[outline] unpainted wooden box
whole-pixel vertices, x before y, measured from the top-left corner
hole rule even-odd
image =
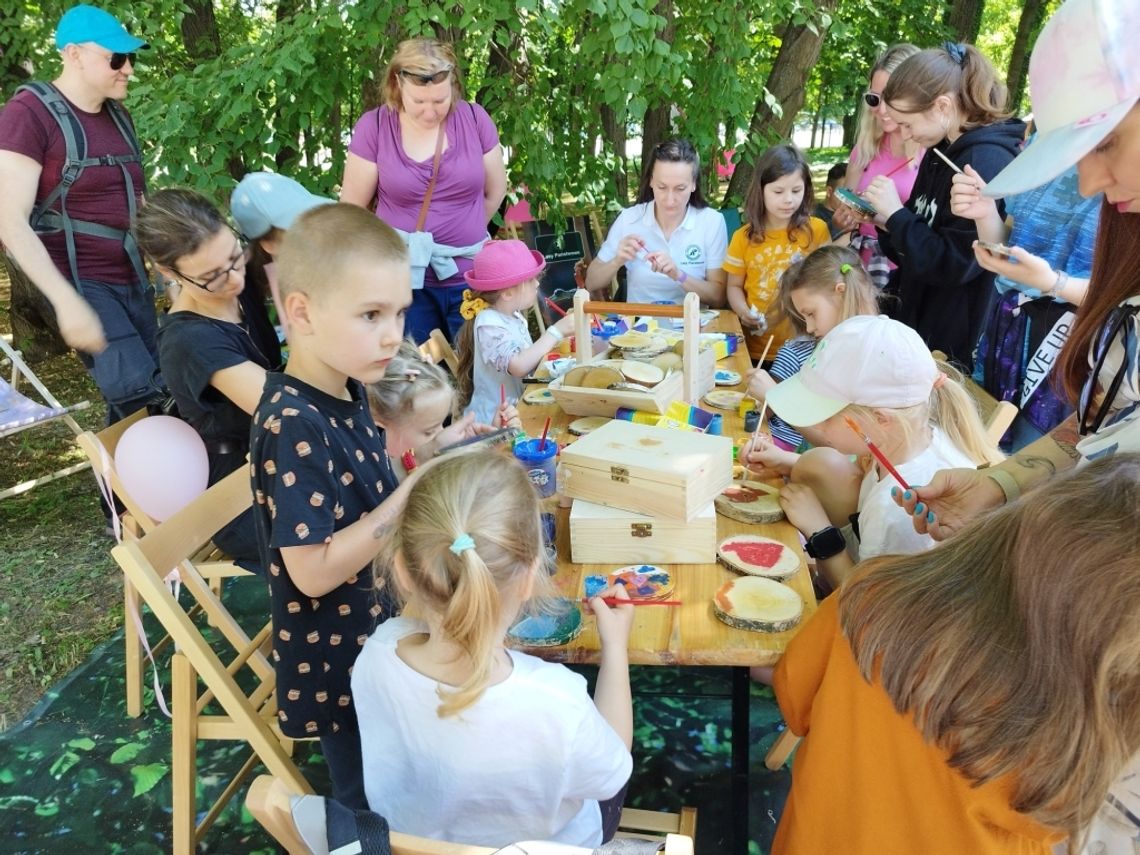
[[[691,521],[662,517],[654,517],[576,499],[569,514],[570,528],[571,560],[576,563],[607,564],[707,564],[715,561],[717,544],[716,513],[713,504],[706,505]]]

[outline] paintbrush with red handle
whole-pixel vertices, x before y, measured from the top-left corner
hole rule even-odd
[[[850,417],[844,415],[844,420],[850,429],[854,432],[862,439],[878,462],[891,474],[904,490],[911,490],[906,481],[878,447],[859,427]]]

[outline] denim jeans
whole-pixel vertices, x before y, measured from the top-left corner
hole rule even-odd
[[[464,320],[459,312],[462,302],[465,285],[426,287],[413,291],[413,302],[406,315],[405,334],[412,336],[418,345],[428,338],[433,329],[441,329],[450,342],[454,342]]]
[[[165,391],[158,365],[156,337],[158,328],[154,299],[154,289],[148,283],[112,284],[81,279],[78,291],[101,319],[107,343],[106,350],[94,355],[80,353],[80,359],[88,370],[106,402],[108,425],[114,423],[164,395]]]

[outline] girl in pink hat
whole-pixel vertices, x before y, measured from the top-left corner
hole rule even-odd
[[[573,330],[573,317],[568,315],[549,327],[537,341],[532,341],[523,312],[535,306],[539,285],[539,276],[545,267],[544,257],[518,240],[489,241],[475,257],[472,270],[463,275],[470,289],[465,292],[461,312],[465,320],[457,339],[459,366],[457,381],[460,407],[467,413],[473,413],[476,422],[490,424],[498,411],[503,391],[511,402],[522,395],[522,378],[532,373],[547,354]]]

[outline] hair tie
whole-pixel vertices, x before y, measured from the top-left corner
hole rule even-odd
[[[475,549],[475,543],[471,535],[464,532],[457,536],[449,546],[449,550],[455,555],[459,555],[466,551]]]
[[[848,263],[842,263],[839,268],[841,274],[845,275],[852,270],[852,265]]]
[[[964,65],[966,54],[965,48],[962,44],[947,41],[943,43],[943,47],[954,61],[960,66]]]
[[[466,320],[472,320],[481,312],[490,306],[481,296],[477,296],[471,289],[465,289],[463,293],[463,301],[460,308],[460,315]]]
[[[933,389],[938,390],[945,384],[948,379],[948,375],[946,373],[939,371],[938,375],[935,380],[933,384]]]

